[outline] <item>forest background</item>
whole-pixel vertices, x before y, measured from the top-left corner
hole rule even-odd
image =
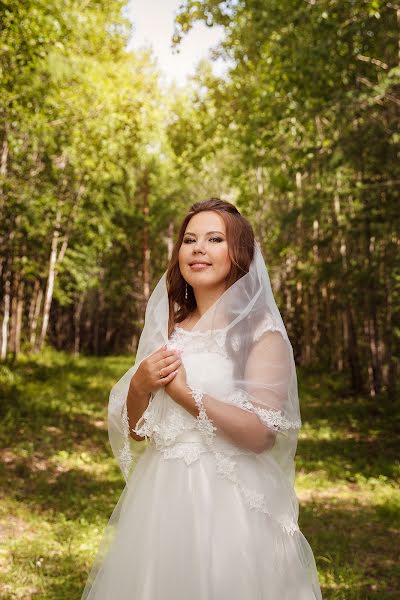
[[[392,526],[400,504],[395,482],[398,471],[398,404],[400,360],[400,210],[400,4],[375,0],[185,0],[176,18],[174,43],[177,47],[196,21],[224,27],[224,40],[212,53],[228,63],[226,74],[217,77],[204,59],[185,88],[164,84],[150,50],[126,50],[133,28],[125,16],[126,1],[6,0],[0,3],[0,325],[1,475],[8,488],[2,492],[3,573],[0,586],[4,598],[78,598],[102,527],[113,505],[103,490],[121,481],[109,457],[105,428],[106,391],[132,362],[150,292],[167,266],[180,220],[192,202],[215,195],[235,203],[253,225],[268,266],[277,302],[292,342],[303,388],[305,428],[299,447],[298,493],[305,503],[304,530],[315,548],[325,598],[394,598],[400,587],[400,577],[393,551],[400,532]],[[81,516],[88,492],[99,497],[97,511]],[[330,523],[331,544],[315,523],[314,513]],[[68,508],[55,500],[69,493]],[[370,547],[360,537],[360,525]],[[348,546],[347,532],[355,537]]]

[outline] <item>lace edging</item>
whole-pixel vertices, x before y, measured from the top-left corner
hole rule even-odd
[[[264,424],[277,431],[289,429],[301,429],[301,419],[290,420],[279,410],[260,408],[254,405],[248,398],[247,394],[242,390],[236,390],[227,397],[230,401],[242,408],[256,414]]]
[[[150,400],[147,408],[132,431],[143,437],[151,438],[159,449],[166,447],[171,446],[184,431],[191,428],[195,428],[195,422],[189,423],[183,408],[177,406],[173,408],[169,408],[167,413],[161,421],[157,409],[153,401],[153,395]]]
[[[209,449],[214,456],[216,463],[216,469],[219,476],[232,482],[239,490],[248,508],[267,515],[278,522],[282,529],[288,534],[293,535],[299,528],[297,522],[288,516],[282,516],[278,518],[274,518],[270,512],[264,494],[248,488],[241,483],[237,473],[237,463],[229,457],[215,449],[213,442],[216,429],[212,422],[207,416],[202,399],[205,394],[198,388],[191,388],[191,392],[196,404],[199,409],[199,414],[197,418],[199,430],[204,433],[207,445]]]
[[[204,394],[199,388],[192,388],[191,393],[199,410],[199,413],[197,417],[198,427],[201,433],[204,433],[207,438],[210,439],[214,436],[217,429],[207,415],[205,409],[202,399]]]
[[[129,423],[127,409],[127,405],[126,400],[123,405],[121,416],[121,420],[123,429],[123,436],[124,442],[121,450],[119,454],[119,458],[122,470],[126,478],[127,477],[132,461],[132,456],[130,448],[129,439]]]
[[[150,437],[154,429],[155,425],[155,415],[153,410],[151,409],[153,397],[151,393],[148,405],[146,409],[136,424],[132,431],[138,435],[146,438]],[[143,421],[142,425],[138,427],[138,424]]]
[[[127,478],[133,459],[133,457],[130,445],[130,431],[131,431],[143,437],[150,437],[153,424],[150,423],[145,410],[145,412],[139,420],[138,423],[143,419],[144,423],[141,427],[137,428],[137,423],[135,427],[130,429],[126,400],[125,399],[121,413],[121,417],[123,440],[123,445],[119,453],[119,461],[125,478]],[[150,397],[149,406],[152,399],[152,394]]]

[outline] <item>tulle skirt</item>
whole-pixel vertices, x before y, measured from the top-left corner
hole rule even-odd
[[[313,553],[305,537],[300,531],[290,534],[282,530],[281,526],[269,516],[248,508],[236,486],[217,475],[213,457],[206,452],[188,466],[181,458],[167,459],[151,444],[143,453],[123,492],[111,518],[100,550],[82,596],[82,600],[321,600],[321,595]],[[257,469],[259,463],[254,459],[252,468]]]

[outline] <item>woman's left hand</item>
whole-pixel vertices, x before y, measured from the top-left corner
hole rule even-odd
[[[165,389],[172,399],[196,418],[198,415],[198,409],[191,393],[190,388],[187,384],[186,375],[186,371],[182,363],[177,371],[176,375],[172,380],[172,381],[165,385]]]

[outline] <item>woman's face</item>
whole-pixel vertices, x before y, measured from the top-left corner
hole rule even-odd
[[[228,246],[225,223],[221,216],[215,211],[204,211],[193,216],[188,223],[179,252],[179,268],[184,279],[196,290],[203,288],[216,288],[221,287],[221,294],[225,289],[225,283],[231,267],[231,260],[228,253]]]

